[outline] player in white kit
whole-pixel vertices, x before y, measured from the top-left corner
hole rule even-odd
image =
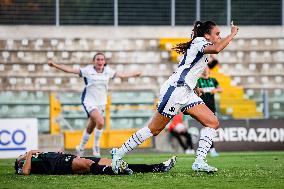
[[[98,53],[94,56],[92,64],[82,68],[76,69],[66,65],[54,63],[53,61],[49,60],[48,63],[49,65],[65,72],[77,74],[84,78],[85,86],[84,90],[81,97],[81,101],[85,111],[86,111],[88,118],[88,127],[84,130],[81,142],[76,148],[77,154],[79,156],[83,156],[84,152],[85,146],[89,139],[92,132],[94,131],[94,136],[93,155],[96,157],[100,157],[100,146],[99,141],[103,131],[104,121],[103,115],[105,110],[105,106],[107,102],[107,98],[108,86],[109,80],[115,77],[123,78],[140,76],[141,72],[116,72],[107,65],[106,64],[105,57],[103,53]]]
[[[178,114],[179,110],[186,114],[190,115],[201,123],[205,128],[201,135],[198,148],[196,152],[196,159],[192,166],[193,171],[197,171],[214,172],[218,169],[207,164],[205,159],[210,148],[214,137],[219,126],[218,120],[211,110],[204,104],[201,98],[196,95],[194,90],[198,79],[207,65],[210,54],[217,54],[226,47],[238,32],[238,27],[231,24],[231,33],[223,39],[220,38],[220,31],[218,26],[214,22],[210,21],[203,22],[197,21],[194,26],[192,40],[186,43],[182,43],[173,49],[180,53],[184,53],[183,59],[179,63],[178,67],[170,77],[162,86],[160,90],[159,103],[156,111],[147,126],[139,130],[134,134],[119,148],[112,149],[112,163],[113,169],[116,173],[118,170],[120,159],[127,153],[150,137],[158,135],[165,127],[173,117],[174,115]]]

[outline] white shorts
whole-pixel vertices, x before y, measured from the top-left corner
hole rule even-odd
[[[82,104],[86,113],[87,113],[88,118],[89,118],[92,111],[96,109],[97,109],[102,116],[104,115],[105,109],[105,105],[99,105],[89,104],[85,102],[82,102]]]
[[[164,84],[161,88],[159,97],[159,101],[158,108],[157,107],[158,112],[164,116],[171,118],[172,118],[180,112],[178,111],[184,112],[188,109],[196,105],[204,103],[202,99],[195,94],[193,90],[186,86],[180,86],[178,87],[172,86],[168,84]]]

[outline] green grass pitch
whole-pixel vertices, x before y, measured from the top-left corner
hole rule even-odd
[[[145,188],[149,189],[156,188],[228,188],[232,189],[235,188],[243,189],[250,188],[279,188],[284,189],[284,152],[243,152],[241,153],[221,153],[221,156],[216,158],[208,158],[208,163],[217,167],[219,170],[216,174],[198,173],[192,171],[191,167],[194,157],[181,154],[178,154],[178,160],[176,165],[169,173],[154,173],[127,175],[116,175],[112,176],[104,175],[96,176],[98,175],[36,175],[26,176],[14,174],[13,165],[14,159],[0,159],[0,188],[55,188],[59,189],[72,188],[102,188],[106,189],[125,188],[130,188],[134,189],[141,188]],[[130,163],[157,163],[168,159],[172,154],[167,154],[151,153],[149,154],[130,154],[125,157],[125,160]]]

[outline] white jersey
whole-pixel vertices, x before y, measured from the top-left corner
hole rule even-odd
[[[199,78],[207,65],[208,64],[209,54],[204,54],[204,48],[209,45],[211,45],[211,43],[207,41],[204,37],[198,37],[194,39],[184,55],[182,60],[180,61],[177,69],[176,70],[165,83],[170,84],[168,85],[174,86],[187,85],[190,89],[194,89],[197,83],[198,78]]]
[[[93,65],[90,65],[80,69],[80,77],[83,77],[85,82],[85,88],[82,94],[82,103],[87,110],[89,110],[89,105],[90,107],[95,106],[106,105],[107,101],[108,84],[110,79],[114,78],[115,74],[115,71],[110,68],[109,66],[105,66],[103,71],[102,73],[98,73],[95,69]]]

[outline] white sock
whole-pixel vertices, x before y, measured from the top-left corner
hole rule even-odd
[[[100,130],[96,128],[94,130],[94,143],[93,148],[94,146],[93,151],[99,151],[96,149],[99,149],[100,145],[100,139],[102,135],[103,131],[103,129]]]
[[[145,128],[142,128],[132,135],[117,151],[117,156],[118,154],[121,158],[122,157],[127,153],[130,151],[132,151],[135,147],[140,145],[142,143],[147,139],[153,136],[150,129],[147,127],[143,127]]]
[[[79,144],[80,148],[80,149],[84,149],[86,144],[88,141],[90,137],[90,134],[86,132],[88,131],[85,129],[83,133],[83,134],[80,145]]]
[[[196,161],[204,161],[210,148],[211,147],[213,138],[216,136],[217,132],[215,129],[207,127],[206,127],[202,130],[201,135],[199,141],[199,145],[196,152]]]

